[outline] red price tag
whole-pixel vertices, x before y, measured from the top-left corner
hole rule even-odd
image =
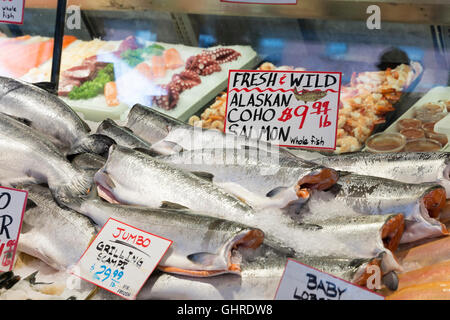
[[[112,218],[110,218],[102,228],[94,240],[80,259],[77,266],[74,270],[73,274],[85,280],[103,288],[126,299],[135,299],[138,293],[171,245],[172,241],[139,229]]]
[[[12,269],[22,224],[23,216],[25,211],[28,193],[26,191],[0,187],[0,271],[9,271]]]
[[[285,71],[231,70],[229,76],[225,128],[226,132],[270,142],[285,147],[299,147],[323,149],[335,149],[338,117],[340,87],[341,83],[341,72]]]

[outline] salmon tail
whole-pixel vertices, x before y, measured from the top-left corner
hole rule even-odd
[[[92,153],[97,154],[103,156],[107,155],[110,147],[116,143],[114,140],[107,136],[100,134],[94,134],[87,136],[76,144],[72,148],[68,154],[69,156],[84,153]]]

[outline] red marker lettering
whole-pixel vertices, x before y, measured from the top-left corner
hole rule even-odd
[[[116,235],[113,234],[113,236],[114,238],[118,238],[120,236],[121,232],[125,230],[126,229],[118,228],[116,229],[120,232]]]

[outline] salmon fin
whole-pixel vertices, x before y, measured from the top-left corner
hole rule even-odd
[[[111,179],[109,175],[105,174],[104,175],[104,182],[106,185],[107,186],[112,189],[116,188],[116,186],[112,179]]]
[[[125,126],[122,126],[121,128],[126,131],[133,134],[135,133],[129,128]]]
[[[338,173],[340,177],[342,177],[352,174],[352,172],[347,171],[343,171],[337,170]]]
[[[279,251],[282,254],[287,257],[294,257],[297,255],[296,251],[292,248],[287,246],[281,241],[277,239],[270,236],[266,235],[263,244],[264,244]]]
[[[51,82],[36,82],[38,83],[33,83],[33,85],[38,87],[52,94],[57,95],[57,89],[55,84]]]
[[[25,280],[29,282],[31,286],[36,285],[49,285],[54,283],[52,282],[37,282],[37,281],[36,277],[39,272],[39,270],[37,270],[22,280]]]
[[[214,254],[206,252],[198,252],[200,253],[196,253],[188,255],[187,258],[191,261],[197,264],[204,265],[206,266],[213,265],[216,259],[220,257],[216,254]]]
[[[158,142],[163,148],[166,148],[171,150],[175,153],[179,153],[185,150],[184,149],[184,148],[178,144],[174,142],[170,141],[166,141],[165,140]]]
[[[273,189],[266,194],[266,197],[272,198],[276,196],[288,188],[286,187],[277,187]]]
[[[158,157],[162,155],[162,154],[154,150],[150,149],[149,149],[138,147],[133,149],[139,152],[143,153],[152,157]]]
[[[102,129],[107,129],[117,124],[112,120],[113,119],[108,118],[104,120],[103,120],[98,127],[97,132],[98,132]]]
[[[312,231],[317,231],[323,229],[323,227],[319,225],[315,224],[306,223],[300,222],[298,222],[296,223],[304,229]]]
[[[160,208],[173,209],[189,209],[188,207],[175,203],[167,201],[163,201],[160,207]]]
[[[163,272],[168,273],[176,274],[193,277],[210,277],[219,275],[227,273],[232,273],[239,274],[239,271],[235,270],[191,270],[178,268],[174,267],[158,266],[158,269]]]
[[[198,177],[210,182],[212,182],[214,177],[214,175],[210,173],[206,172],[198,171],[191,171],[191,173]]]
[[[5,115],[27,126],[31,126],[32,122],[31,120],[21,117],[18,117],[11,115],[3,113],[0,112],[3,115]]]
[[[78,159],[82,158],[83,159],[89,159],[90,161],[94,160],[100,162],[102,162],[102,164],[90,164],[85,166],[81,166],[78,168],[86,170],[93,169],[99,170],[97,169],[99,169],[103,166],[106,161],[106,158],[96,154],[87,152],[87,153],[76,154],[68,155],[66,157],[68,161],[75,165],[75,163]]]
[[[32,200],[28,198],[27,197],[26,210],[26,211],[31,209],[37,207],[37,204]]]

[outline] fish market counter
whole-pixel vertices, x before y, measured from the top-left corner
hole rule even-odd
[[[307,0],[288,5],[240,3],[233,1],[89,1],[69,1],[67,7],[56,10],[58,1],[26,0],[22,24],[0,23],[0,300],[123,300],[274,300],[331,299],[450,300],[450,147],[449,32],[449,1],[401,1]],[[262,127],[267,134],[256,137],[229,130],[237,109],[247,111],[249,131]],[[271,135],[266,125],[297,133]],[[307,135],[326,145],[305,147]],[[265,79],[264,83],[252,83],[249,79]],[[250,81],[235,81],[237,75]],[[272,119],[263,119],[268,109]]]

